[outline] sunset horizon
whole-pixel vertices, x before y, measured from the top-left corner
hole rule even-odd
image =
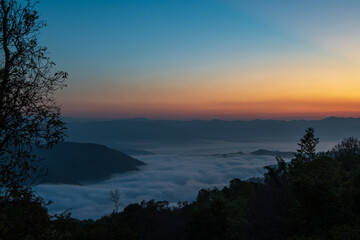
[[[360,56],[360,29],[356,22],[360,20],[357,10],[360,4],[353,0],[343,4],[336,1],[304,1],[295,4],[287,1],[260,2],[227,0],[195,1],[150,1],[138,0],[133,2],[109,1],[102,4],[92,1],[86,3],[54,0],[40,2],[39,7],[48,26],[40,36],[40,41],[47,44],[52,58],[56,60],[58,68],[67,70],[70,77],[68,87],[57,93],[58,103],[62,104],[62,114],[79,117],[120,118],[138,117],[183,119],[198,118],[252,119],[257,118],[291,119],[304,118],[323,118],[328,116],[349,117],[360,116]]]
[[[254,120],[258,119],[263,120],[320,120],[333,117],[338,118],[360,118],[360,113],[356,111],[351,112],[333,111],[299,112],[295,111],[291,112],[284,112],[270,111],[258,112],[254,111],[248,112],[224,111],[220,111],[217,113],[203,109],[197,109],[182,111],[181,110],[174,112],[166,111],[153,111],[157,108],[152,108],[148,110],[128,109],[124,107],[116,111],[109,111],[105,108],[95,111],[83,112],[73,111],[63,112],[62,115],[67,118],[88,119],[133,119],[140,118],[158,120],[212,120],[216,119],[223,120]]]

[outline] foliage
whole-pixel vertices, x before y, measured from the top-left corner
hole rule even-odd
[[[51,222],[46,208],[47,204],[39,197],[34,197],[33,192],[25,192],[22,198],[7,202],[3,201],[0,202],[1,206],[0,225],[0,239],[14,240],[21,239],[37,239],[41,240],[54,239],[54,234]]]
[[[340,143],[333,147],[332,152],[336,159],[340,161],[345,169],[348,170],[353,169],[354,165],[359,164],[360,160],[359,155],[360,157],[360,142],[357,138],[353,137],[343,139]]]
[[[282,187],[285,183],[286,185],[287,179],[288,171],[286,162],[280,157],[276,157],[277,163],[277,167],[275,168],[269,166],[265,166],[264,168],[269,171],[268,172],[264,174],[265,182],[266,183],[269,185],[276,185],[280,187]]]
[[[245,217],[247,201],[254,195],[253,184],[247,182],[241,181],[238,179],[233,179],[230,183],[229,187],[224,187],[220,192],[218,189],[208,190],[203,189],[199,193],[196,201],[194,204],[194,209],[191,220],[188,226],[189,239],[242,239],[246,236],[246,232],[249,226],[247,219]]]
[[[67,74],[63,72],[57,72],[53,74],[51,70],[54,65],[46,55],[47,48],[39,46],[37,37],[40,30],[46,25],[39,19],[39,15],[35,9],[36,5],[29,0],[25,1],[9,0],[0,0],[0,7],[0,95],[0,178],[1,196],[8,201],[32,184],[31,180],[35,175],[40,173],[36,162],[37,158],[32,153],[33,145],[50,147],[64,138],[64,124],[60,118],[60,110],[53,96],[55,91],[63,87]]]
[[[0,144],[0,239],[48,239],[52,236],[51,223],[46,208],[46,203],[32,192],[31,186],[36,178],[44,173],[38,166],[38,158],[31,152],[34,146],[48,148],[63,139],[65,126],[60,117],[60,109],[54,98],[54,92],[65,86],[64,82],[68,75],[63,72],[52,72],[52,68],[55,64],[46,56],[47,49],[38,44],[38,34],[45,25],[39,18],[36,8],[36,4],[28,0],[21,1],[13,0],[0,0]]]
[[[312,128],[307,128],[306,131],[305,135],[301,138],[299,143],[298,144],[300,148],[297,150],[297,154],[295,156],[297,160],[308,160],[310,161],[314,159],[316,155],[316,146],[319,142],[319,138],[316,138],[315,135],[315,130]]]
[[[174,208],[169,207],[169,203],[165,201],[156,202],[152,200],[147,202],[144,201],[140,204],[131,204],[125,208],[123,212],[111,214],[95,221],[89,220],[80,221],[71,217],[69,214],[62,215],[53,221],[56,232],[65,240],[83,240],[120,239],[134,240],[143,239],[155,239],[159,240],[164,239],[184,239],[184,227],[189,212],[189,205],[186,203],[179,203],[179,206]]]

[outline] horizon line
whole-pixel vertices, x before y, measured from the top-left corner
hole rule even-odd
[[[229,122],[240,121],[320,121],[330,119],[360,119],[360,117],[355,117],[349,116],[351,117],[333,116],[324,117],[318,118],[320,117],[308,118],[293,118],[289,119],[285,118],[250,118],[244,119],[246,118],[240,119],[242,118],[236,119],[229,119],[223,118],[225,119],[217,118],[201,118],[203,119],[197,118],[190,119],[188,118],[184,119],[166,118],[160,118],[138,117],[123,118],[115,117],[79,117],[65,116],[60,116],[65,119],[66,119],[82,121],[113,121],[122,120],[155,121],[185,121],[183,122],[190,121],[225,121]]]

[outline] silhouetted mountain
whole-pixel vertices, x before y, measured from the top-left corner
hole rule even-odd
[[[97,119],[91,118],[75,118],[63,116],[61,116],[61,118],[64,122],[68,123],[89,122],[96,122],[105,121],[109,121],[109,119],[103,118],[95,118]]]
[[[81,122],[72,122],[67,124],[68,130],[69,140],[79,142],[88,142],[101,143],[116,149],[133,148],[131,143],[163,143],[167,144],[174,143],[185,143],[200,142],[208,140],[221,141],[292,141],[297,142],[299,137],[306,128],[311,127],[315,128],[317,135],[323,141],[340,141],[339,137],[354,136],[360,136],[360,118],[339,118],[331,117],[321,120],[295,120],[291,121],[269,120],[238,121],[206,120],[181,121],[173,120],[164,120],[134,119],[103,121]]]
[[[219,154],[213,154],[212,156],[223,158],[227,158],[234,157],[241,155],[245,154],[244,153],[240,151],[238,152],[233,153]]]
[[[48,175],[42,179],[42,183],[55,183],[78,184],[83,181],[91,181],[110,177],[112,174],[121,173],[138,170],[137,166],[145,165],[144,163],[125,154],[116,150],[111,149],[105,146],[96,144],[80,143],[67,142],[65,143],[60,143],[49,150],[43,149],[39,149],[35,150],[36,154],[45,160],[42,163],[44,167],[48,168]]]
[[[287,158],[293,158],[295,153],[293,152],[287,152],[275,151],[271,151],[263,149],[258,150],[253,152],[251,152],[251,154],[256,155],[274,156],[282,157]]]

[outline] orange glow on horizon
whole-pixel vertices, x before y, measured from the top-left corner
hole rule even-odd
[[[73,105],[73,109],[68,109],[62,113],[67,116],[80,117],[99,118],[99,116],[107,118],[128,118],[145,117],[155,119],[224,119],[280,119],[319,119],[331,116],[344,117],[360,117],[360,100],[351,102],[341,101],[301,101],[277,100],[279,101],[255,102],[234,102],[232,103],[226,102],[206,104],[190,104],[186,103],[182,104],[131,104],[122,105],[96,104],[79,106]],[[80,113],[78,110],[79,108],[83,110]]]
[[[285,119],[318,119],[330,116],[349,117],[360,117],[360,68],[358,64],[340,61],[332,59],[315,59],[292,59],[273,62],[266,60],[247,65],[238,69],[234,66],[188,73],[165,73],[160,76],[147,76],[139,82],[114,83],[114,85],[92,86],[73,88],[76,94],[63,95],[63,115],[78,117],[104,118],[130,118],[137,117],[175,119],[249,119],[262,118]]]

